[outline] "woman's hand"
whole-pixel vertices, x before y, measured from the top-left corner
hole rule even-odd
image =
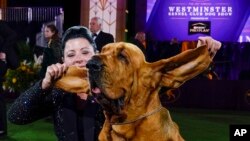
[[[198,43],[197,45],[198,47],[203,45],[207,45],[208,49],[210,53],[211,58],[213,59],[213,58],[218,50],[221,48],[221,42],[218,41],[209,36],[204,36],[206,37],[199,37],[198,39]]]
[[[81,98],[79,99],[86,100],[87,100],[88,96],[88,94],[84,93],[77,93],[77,95]]]
[[[57,78],[61,77],[68,67],[64,64],[57,63],[47,67],[47,69],[44,79],[42,81],[42,89],[47,89],[52,86],[54,82]]]
[[[4,61],[5,63],[6,59],[6,54],[4,52],[0,52],[0,60]]]

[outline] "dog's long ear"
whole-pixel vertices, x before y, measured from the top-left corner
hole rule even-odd
[[[56,81],[55,86],[56,87],[64,90],[65,91],[73,93],[89,93],[89,86],[90,88],[87,78],[87,69],[85,68],[81,68],[73,66],[69,67],[65,74],[58,80]]]
[[[165,86],[171,88],[176,88],[178,87],[186,81],[194,77],[202,72],[206,69],[207,69],[212,60],[210,56],[206,45],[193,49],[191,49],[183,52],[175,56],[168,59],[164,59],[156,62],[152,64],[151,68],[157,73],[154,74],[159,74],[161,80],[160,84],[161,86]]]

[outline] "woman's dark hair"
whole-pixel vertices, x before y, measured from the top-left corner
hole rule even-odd
[[[52,37],[52,39],[58,39],[59,38],[58,31],[57,27],[53,24],[49,24],[45,26],[50,29],[52,33],[53,32],[54,33]]]
[[[96,45],[91,35],[91,33],[88,28],[87,28],[83,26],[75,26],[68,28],[63,35],[62,40],[62,48],[64,52],[66,42],[71,39],[79,38],[83,38],[89,41],[89,42],[92,46],[95,52],[96,52]]]

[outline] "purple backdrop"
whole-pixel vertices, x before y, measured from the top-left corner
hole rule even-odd
[[[197,40],[197,37],[203,35],[201,34],[188,35],[188,25],[189,21],[211,21],[211,36],[216,39],[222,41],[226,41],[235,42],[239,40],[242,41],[248,40],[249,26],[245,24],[250,22],[248,19],[250,12],[250,0],[192,0],[178,0],[178,2],[175,0],[148,0],[147,19],[146,31],[151,38],[155,40],[171,40],[171,38],[176,37],[181,41],[186,40]],[[239,35],[243,34],[243,36]]]

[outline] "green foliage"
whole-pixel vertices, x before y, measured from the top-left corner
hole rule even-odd
[[[5,77],[5,81],[3,84],[3,88],[6,90],[13,92],[22,92],[28,88],[32,85],[38,80],[38,73],[40,69],[41,66],[40,63],[36,62],[37,60],[34,59],[32,48],[24,42],[20,42],[16,44],[18,45],[19,56],[21,61],[20,65],[17,69],[13,70],[12,69],[8,69],[6,74]]]
[[[21,62],[20,66],[16,69],[15,70],[9,69],[8,70],[5,76],[5,81],[3,84],[3,88],[10,91],[18,92],[22,92],[28,88],[36,82],[38,78],[38,72],[40,69],[40,65],[36,64],[33,62],[31,62],[27,63],[25,59],[24,61]]]

